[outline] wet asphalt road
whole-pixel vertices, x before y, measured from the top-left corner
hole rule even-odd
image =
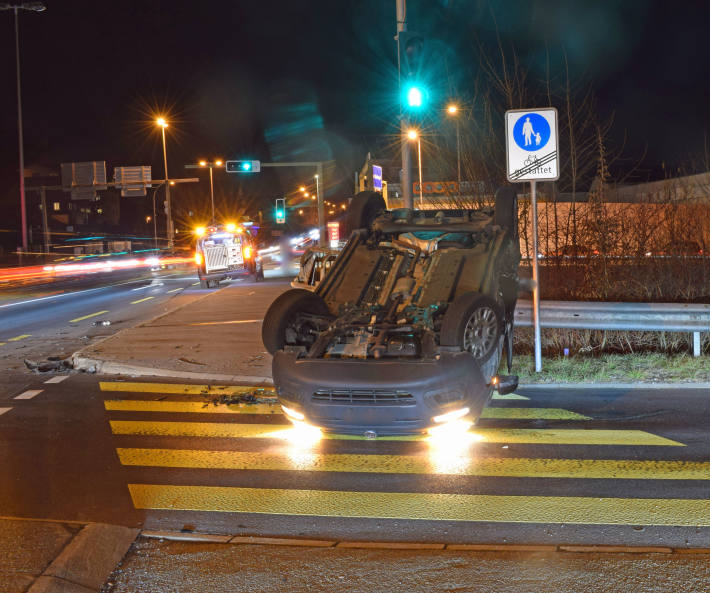
[[[514,398],[495,399],[479,424],[466,435],[446,440],[318,438],[292,430],[264,390],[259,406],[237,406],[217,402],[226,390],[146,379],[134,383],[82,375],[23,375],[14,375],[0,391],[0,504],[4,516],[107,522],[148,528],[248,535],[276,535],[338,539],[486,543],[563,543],[709,547],[710,543],[710,442],[706,429],[710,416],[707,393],[700,390],[519,390]]]

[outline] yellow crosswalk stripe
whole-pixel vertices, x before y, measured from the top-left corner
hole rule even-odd
[[[265,395],[271,394],[276,395],[273,387],[241,386],[196,385],[184,384],[158,383],[124,382],[100,382],[99,386],[102,391],[119,392],[128,392],[193,395],[237,395],[245,393],[250,393],[256,390],[263,391]]]
[[[281,407],[276,403],[242,404],[228,404],[193,401],[157,401],[135,400],[106,400],[104,404],[106,411],[162,412],[167,413],[206,413],[219,414],[226,413],[249,414],[281,414]],[[556,408],[485,408],[482,414],[482,418],[491,419],[538,419],[571,420],[589,420],[589,417],[567,410]]]
[[[282,415],[281,408],[277,403],[235,404],[213,404],[209,402],[185,401],[157,401],[135,400],[105,400],[104,405],[107,411],[157,412],[172,413],[195,413],[228,414],[232,413],[241,414],[275,414]]]
[[[689,526],[693,527],[710,526],[710,500],[528,496],[479,495],[272,489],[210,486],[187,486],[140,484],[129,484],[128,488],[135,508],[273,514],[303,516],[406,519],[516,523],[592,524]]]
[[[493,428],[476,427],[470,434],[481,442],[510,443],[590,445],[613,445],[684,446],[683,444],[669,439],[639,430],[527,429]],[[217,438],[272,438],[293,439],[293,429],[287,425],[193,422],[172,422],[126,421],[111,420],[110,425],[114,434],[127,435],[212,437]],[[378,440],[409,441],[419,441],[429,438],[424,435],[378,437]],[[363,440],[364,436],[342,435],[323,433],[322,438],[341,440]]]
[[[122,465],[156,467],[244,470],[341,472],[411,474],[437,474],[498,477],[528,477],[597,479],[710,480],[710,462],[616,460],[518,458],[483,458],[472,456],[449,456],[440,460],[438,455],[395,455],[323,454],[300,451],[294,455],[285,454],[215,450],[116,448]]]
[[[253,392],[257,390],[265,396],[276,395],[275,389],[271,386],[217,385],[200,385],[165,383],[137,382],[113,382],[108,381],[98,383],[102,392],[127,392],[195,395],[236,395]],[[528,397],[512,394],[505,395],[493,394],[492,399],[497,400],[528,400]]]

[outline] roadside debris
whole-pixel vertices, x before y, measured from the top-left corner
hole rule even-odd
[[[96,320],[98,321],[94,321],[92,325],[95,326],[110,326],[111,324],[112,323],[108,320]]]
[[[27,368],[35,372],[40,372],[63,371],[72,368],[71,363],[69,358],[59,359],[56,357],[48,357],[47,361],[36,362],[28,359],[24,359],[24,363]]]
[[[222,394],[213,396],[209,401],[205,402],[204,407],[209,407],[210,404],[215,406],[222,405],[233,405],[244,404],[248,405],[257,404],[277,404],[277,399],[272,388],[261,388],[255,387],[253,390],[236,394]]]

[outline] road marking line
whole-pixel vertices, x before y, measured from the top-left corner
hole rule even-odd
[[[167,291],[167,293],[171,293],[179,291],[184,290],[184,287],[179,287],[181,288],[178,288]]]
[[[196,286],[200,284],[199,280],[198,282],[196,282],[190,285],[192,286]]]
[[[134,301],[133,301],[129,304],[136,304],[144,302],[151,299],[156,298],[153,296],[148,296],[150,297],[145,297],[145,298]]]
[[[476,427],[468,433],[480,442],[530,444],[606,445],[661,446],[686,446],[681,443],[639,430],[528,429],[489,428]],[[127,435],[160,436],[181,436],[227,438],[273,438],[289,440],[294,438],[294,428],[290,425],[190,422],[154,421],[123,421],[111,420],[110,424],[114,434]],[[432,438],[427,435],[379,436],[377,441],[422,441]],[[322,438],[330,440],[365,440],[365,436],[346,435],[323,433]]]
[[[7,340],[9,342],[14,342],[22,340],[26,338],[31,337],[31,334],[21,334],[23,335],[16,336]]]
[[[85,320],[99,315],[104,314],[110,312],[107,310],[103,310],[98,312],[83,316],[83,317],[76,318],[69,321],[71,323],[73,323]]]
[[[62,376],[56,376],[49,379],[44,382],[46,384],[56,384],[61,382],[68,378],[68,375],[64,375]]]
[[[13,408],[9,407],[0,407],[0,415],[1,415],[11,410]]]
[[[492,399],[497,400],[529,400],[530,398],[525,396],[519,395],[514,393],[502,395],[497,393],[493,393]]]
[[[165,383],[135,382],[99,382],[100,391],[174,394],[197,395],[230,395],[250,393],[257,391],[266,396],[277,396],[273,386],[215,385],[200,385]],[[526,397],[513,394],[505,395],[493,394],[492,400],[530,400]]]
[[[38,390],[28,390],[15,397],[14,398],[14,399],[19,400],[26,400],[34,398],[34,397],[39,394],[43,392],[42,388]]]
[[[208,486],[184,486],[137,484],[127,484],[136,509],[155,509],[274,514],[282,515],[363,518],[376,518],[509,523],[600,524],[626,525],[710,526],[710,500],[572,497],[516,496],[374,492],[247,488]]]
[[[113,400],[105,400],[104,405],[106,410],[113,411],[157,412],[172,413],[199,413],[222,414],[236,413],[243,414],[281,414],[281,409],[278,403],[236,403],[232,404],[195,401]],[[483,409],[482,418],[491,419],[547,419],[587,420],[591,418],[567,410],[555,408],[500,408],[495,407]]]
[[[7,343],[4,342],[0,342],[0,346],[3,346]]]
[[[591,420],[590,417],[571,411],[559,408],[520,408],[488,407],[483,410],[481,418],[488,419],[513,419],[520,420],[533,419],[556,420]]]
[[[271,386],[264,387],[252,386],[241,386],[199,385],[164,383],[122,382],[99,382],[100,391],[172,394],[199,395],[233,395],[253,392],[258,391],[275,396],[275,389]]]
[[[191,323],[188,325],[195,326],[209,326],[213,325],[236,324],[259,323],[263,322],[263,319],[254,319],[252,320],[233,320],[227,321],[209,322]]]
[[[482,458],[466,455],[442,461],[437,453],[430,455],[403,455],[319,454],[304,450],[296,455],[216,450],[148,449],[144,448],[116,448],[121,464],[132,466],[242,470],[337,472],[404,474],[429,474],[506,477],[597,479],[690,480],[710,480],[710,462],[572,459],[518,458]]]
[[[209,402],[150,401],[142,400],[105,400],[104,405],[107,411],[161,412],[168,413],[208,413],[223,414],[227,413],[248,414],[259,414],[263,415],[272,414],[282,415],[281,408],[277,403],[233,404],[213,404]]]

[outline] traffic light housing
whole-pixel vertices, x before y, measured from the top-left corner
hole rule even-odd
[[[260,160],[227,160],[225,163],[226,172],[231,173],[253,173],[260,172]]]
[[[285,199],[281,198],[275,200],[275,217],[276,223],[281,224],[285,223],[286,216],[286,212]]]

